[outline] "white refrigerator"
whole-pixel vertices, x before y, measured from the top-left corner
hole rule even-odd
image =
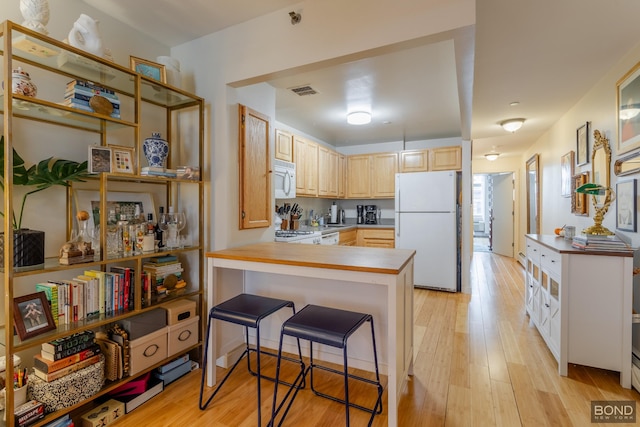
[[[458,196],[459,192],[457,172],[453,171],[436,172],[398,173],[395,178],[395,228],[396,232],[395,243],[396,248],[416,250],[414,265],[414,286],[456,292],[460,290],[460,262],[459,253],[460,245]]]

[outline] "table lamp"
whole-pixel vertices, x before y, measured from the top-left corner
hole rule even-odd
[[[587,183],[575,189],[576,193],[591,195],[595,212],[594,217],[594,225],[582,230],[583,234],[600,235],[609,236],[615,234],[602,225],[602,222],[611,204],[615,199],[615,192],[610,187],[606,187],[598,184],[591,183]],[[604,196],[602,203],[598,203],[598,198]]]

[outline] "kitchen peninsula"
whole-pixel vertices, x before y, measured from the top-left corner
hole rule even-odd
[[[298,310],[310,303],[371,314],[374,319],[380,371],[387,376],[387,402],[384,406],[389,426],[397,426],[399,398],[404,382],[413,369],[413,259],[416,251],[392,249],[312,245],[295,245],[283,243],[259,243],[208,253],[208,307],[212,306],[242,292],[293,300]],[[236,325],[224,324],[216,324],[211,345],[213,349],[209,365],[215,360],[224,365],[227,355],[243,344],[242,328]],[[349,366],[373,372],[373,358],[370,332],[362,330],[355,333],[349,340]],[[261,339],[263,345],[277,350],[281,324],[291,313],[284,310],[262,322]],[[342,363],[341,353],[336,349],[325,346],[313,346],[320,353],[313,356],[329,362]],[[284,350],[295,354],[293,342],[284,342]],[[215,380],[210,367],[208,374],[210,386]]]

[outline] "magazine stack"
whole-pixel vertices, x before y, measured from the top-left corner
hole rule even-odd
[[[633,248],[628,244],[615,235],[607,236],[600,235],[582,234],[582,235],[573,236],[572,247],[587,251],[612,252],[633,252]]]

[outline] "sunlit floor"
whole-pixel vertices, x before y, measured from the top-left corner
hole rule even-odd
[[[481,252],[491,252],[491,248],[489,244],[489,238],[484,236],[474,236],[474,251]]]

